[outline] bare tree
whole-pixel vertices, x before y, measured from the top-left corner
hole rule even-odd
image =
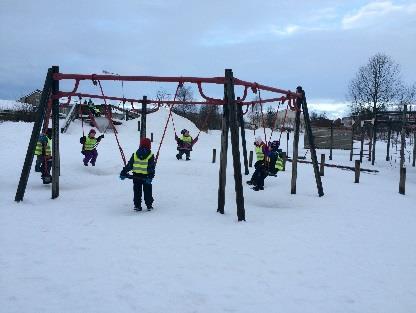
[[[179,101],[188,102],[192,102],[194,99],[192,87],[183,85],[183,86],[179,88],[177,93],[176,100]],[[184,115],[188,113],[196,113],[197,109],[194,104],[183,104],[179,105],[175,105],[174,109],[173,110],[175,113]]]
[[[348,95],[351,102],[351,109],[352,113],[360,113],[372,110],[373,114],[378,110],[384,110],[395,103],[399,94],[401,82],[399,65],[390,57],[384,54],[379,53],[370,58],[367,64],[359,68],[358,72],[349,85]]]
[[[168,92],[168,91],[164,89],[159,89],[161,90],[158,90],[156,95],[156,99],[160,101],[169,100],[171,98],[171,94],[169,93]]]
[[[219,110],[219,106],[215,105],[202,105],[200,108],[198,116],[198,128],[204,131],[206,131],[209,129],[221,129],[222,121],[222,116]]]
[[[248,117],[250,124],[256,128],[258,128],[262,127],[262,122],[261,105],[258,103],[249,108]],[[253,100],[258,102],[259,98],[257,95],[256,98]]]
[[[403,84],[400,86],[398,100],[398,104],[397,109],[401,111],[402,109],[403,111],[403,106],[406,105],[410,108],[412,104],[415,104],[416,100],[416,83],[412,85],[407,85]]]

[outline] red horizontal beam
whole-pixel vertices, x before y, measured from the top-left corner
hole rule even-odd
[[[122,98],[120,97],[106,96],[91,94],[82,93],[66,92],[59,92],[54,98],[76,97],[83,98],[102,99],[118,101],[130,103],[143,103],[143,99]],[[148,104],[184,104],[207,105],[221,105],[225,103],[221,100],[211,101],[195,101],[189,102],[191,101],[165,100],[155,100],[149,99],[145,102]]]
[[[83,98],[102,99],[118,101],[128,103],[143,103],[143,99],[136,99],[116,97],[82,93],[66,92],[59,92],[54,98],[58,98],[74,97]],[[223,105],[224,101],[222,100],[212,99],[216,101],[192,101],[166,100],[148,99],[145,103],[152,104],[166,104],[170,105],[175,104],[175,105],[180,104],[207,105]],[[284,102],[288,99],[284,96],[280,97],[267,99],[248,101],[244,102],[237,102],[237,104],[242,105],[252,105],[261,103]]]
[[[246,86],[251,88],[254,90],[259,89],[272,92],[284,94],[292,98],[295,98],[303,96],[302,95],[295,92],[289,91],[291,90],[286,90],[268,86],[260,84],[254,82],[254,83],[241,80],[237,78],[234,78],[234,85]]]
[[[201,78],[203,77],[181,77],[183,76],[175,77],[149,76],[120,76],[116,75],[80,74],[70,74],[56,73],[52,76],[54,80],[74,79],[75,80],[98,80],[105,81],[103,80],[120,81],[136,81],[159,82],[165,82],[188,83],[198,83],[202,82],[204,83],[225,84],[225,78],[223,77]]]
[[[206,78],[200,77],[184,77],[180,76],[174,77],[152,76],[126,76],[112,75],[90,74],[70,74],[56,73],[52,75],[54,80],[63,80],[67,79],[82,80],[98,80],[102,81],[106,80],[117,81],[137,81],[156,82],[195,83],[200,85],[202,83],[225,84],[225,77],[219,77]],[[234,78],[233,83],[238,86],[251,87],[254,93],[259,89],[276,93],[284,94],[291,98],[301,97],[303,95],[291,91],[259,84],[255,82],[249,82]]]

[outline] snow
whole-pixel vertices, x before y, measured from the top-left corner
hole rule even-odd
[[[32,171],[23,203],[13,202],[33,123],[0,123],[0,136],[4,148],[1,157],[0,185],[0,312],[210,312],[360,312],[389,313],[412,312],[416,306],[416,209],[416,170],[408,165],[406,195],[398,194],[398,163],[384,161],[385,143],[378,142],[376,167],[381,172],[377,174],[361,174],[360,184],[354,184],[354,172],[325,167],[323,182],[325,197],[318,198],[311,165],[298,164],[297,195],[290,195],[291,164],[277,177],[267,177],[264,191],[256,192],[244,185],[244,192],[247,222],[237,222],[236,215],[234,185],[230,148],[227,175],[226,212],[224,216],[216,213],[219,163],[211,164],[212,148],[220,149],[220,131],[202,133],[189,162],[175,160],[176,147],[171,123],[163,145],[153,186],[155,211],[139,213],[132,211],[132,181],[117,178],[123,164],[113,134],[108,132],[98,148],[99,155],[96,167],[83,167],[81,160],[79,138],[82,134],[81,123],[75,121],[61,137],[61,159],[60,198],[50,200],[50,186],[42,185],[38,174]],[[138,147],[137,119],[118,126],[120,141],[128,158]],[[162,109],[148,117],[148,137],[153,131],[155,140],[152,148],[155,153],[168,113]],[[353,165],[349,160],[349,151],[335,151],[332,163]],[[197,128],[185,119],[175,116],[176,129],[188,128],[194,136]],[[251,130],[247,135],[249,144],[255,140]],[[363,167],[372,168],[368,161],[364,161]]]

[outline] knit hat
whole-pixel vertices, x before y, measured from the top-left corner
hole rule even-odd
[[[149,151],[151,148],[151,143],[150,139],[146,138],[142,138],[140,141],[140,147],[144,147],[148,149]]]
[[[262,140],[261,136],[257,136],[255,139],[255,141],[258,145],[259,144],[263,141]]]
[[[96,133],[95,129],[92,129],[88,132],[91,133]]]

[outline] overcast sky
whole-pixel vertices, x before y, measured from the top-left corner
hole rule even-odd
[[[264,0],[260,1],[212,0],[167,0],[91,1],[0,0],[0,99],[13,99],[42,86],[47,68],[58,64],[62,73],[100,73],[105,70],[125,75],[196,76],[222,76],[225,68],[232,68],[235,76],[242,79],[294,90],[297,85],[303,86],[313,107],[330,112],[340,112],[344,109],[348,82],[353,77],[359,66],[365,64],[369,57],[378,52],[385,52],[400,64],[404,81],[416,82],[416,1],[365,1],[361,0],[339,1],[335,0],[327,1],[304,0],[292,1]],[[140,97],[146,93],[151,98],[160,86],[137,84],[126,84],[124,92],[129,96]],[[122,95],[120,84],[105,85],[107,94]],[[220,95],[221,89],[209,91]]]

